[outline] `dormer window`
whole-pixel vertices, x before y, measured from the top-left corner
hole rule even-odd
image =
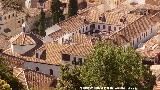
[[[62,54],[62,60],[65,61],[70,61],[70,55],[66,54]]]

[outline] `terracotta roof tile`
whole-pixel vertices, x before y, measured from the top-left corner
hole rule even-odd
[[[17,77],[20,81],[21,83],[22,81],[22,84],[29,88],[33,88],[37,90],[42,90],[48,87],[48,88],[51,87],[55,87],[57,82],[56,78],[53,76],[52,76],[38,72],[37,72],[33,70],[18,68],[14,68],[13,71],[13,75]]]

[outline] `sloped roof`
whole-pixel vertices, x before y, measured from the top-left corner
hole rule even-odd
[[[55,87],[57,83],[57,81],[55,77],[53,76],[52,76],[38,72],[34,71],[35,70],[26,69],[18,68],[14,68],[13,71],[13,75],[17,77],[18,78],[21,83],[22,81],[22,83],[26,88],[31,89],[29,88],[34,88],[36,90],[42,90],[46,88],[53,87]]]
[[[36,45],[36,43],[32,37],[28,34],[23,32],[21,32],[21,33],[12,38],[11,39],[12,44],[19,45]]]

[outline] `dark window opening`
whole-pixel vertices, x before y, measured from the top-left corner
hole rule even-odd
[[[36,58],[39,58],[39,56],[37,52],[36,54]]]
[[[72,63],[74,65],[76,65],[76,57],[74,57]]]
[[[114,31],[116,31],[116,27],[114,27]]]
[[[100,25],[98,25],[98,29],[100,29]]]
[[[90,29],[95,29],[95,24],[91,24],[93,25],[90,25]]]
[[[82,58],[80,58],[78,59],[79,65],[82,65]]]
[[[53,71],[54,70],[50,69],[50,75],[53,75]]]
[[[65,61],[70,61],[70,55],[66,54],[62,54],[62,60]]]
[[[105,25],[103,25],[103,29],[105,29]]]
[[[39,71],[39,69],[40,68],[36,67],[36,71]]]

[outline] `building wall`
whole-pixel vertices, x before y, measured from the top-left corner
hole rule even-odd
[[[23,21],[24,23],[25,18],[25,14],[24,13],[20,13],[15,11],[8,11],[8,12],[1,16],[0,25],[1,23],[0,28],[0,33],[2,33],[8,36],[13,36],[21,32],[21,28]],[[6,30],[8,28],[12,31],[6,32],[4,32],[5,28]]]
[[[12,52],[16,52],[17,53],[22,54],[30,50],[36,46],[37,45],[27,45],[23,46],[17,45],[11,45],[12,51]]]
[[[137,37],[132,40],[132,43],[133,47],[138,48],[138,46],[140,43],[144,43],[150,39],[157,34],[157,29],[154,25],[154,27],[152,27],[152,31],[150,27],[146,32],[141,32],[140,36]],[[134,40],[134,41],[133,42],[133,40]]]
[[[60,66],[52,65],[45,64],[30,62],[25,62],[24,64],[24,68],[27,69],[37,70],[36,69],[37,66],[39,68],[39,72],[40,72],[50,75],[50,69],[54,70],[53,71],[53,75],[56,77],[59,77],[60,75]]]

